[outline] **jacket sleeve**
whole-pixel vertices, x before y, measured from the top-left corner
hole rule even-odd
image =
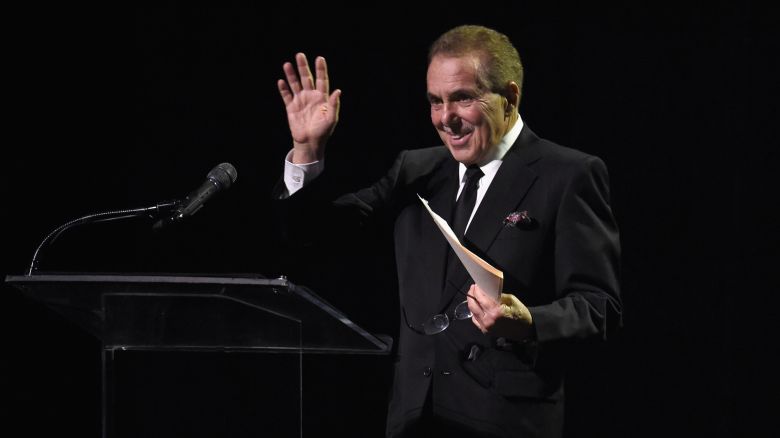
[[[620,247],[618,229],[610,207],[608,174],[605,164],[597,157],[589,156],[577,165],[574,175],[563,187],[555,223],[554,270],[556,299],[552,303],[529,308],[533,317],[538,342],[598,336],[604,339],[613,328],[620,325],[622,312],[619,288],[619,267]]]
[[[271,194],[274,201],[273,211],[276,221],[275,229],[280,233],[281,240],[291,247],[305,247],[313,245],[315,241],[324,239],[353,230],[375,217],[377,213],[391,207],[397,195],[397,186],[407,153],[403,150],[396,159],[393,165],[383,177],[370,186],[352,193],[342,194],[347,191],[336,176],[326,170],[316,179],[291,196],[281,199],[279,195],[284,188],[284,181],[279,181]]]

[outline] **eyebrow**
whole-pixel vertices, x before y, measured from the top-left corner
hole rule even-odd
[[[480,94],[476,90],[472,89],[458,89],[448,94],[449,100],[457,100],[464,97],[476,97]],[[441,100],[440,96],[427,92],[426,96],[429,101],[434,100]]]

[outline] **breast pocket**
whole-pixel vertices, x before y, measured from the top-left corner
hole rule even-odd
[[[539,232],[537,230],[528,230],[522,229],[515,227],[504,227],[498,235],[496,240],[510,240],[517,239],[528,238]]]

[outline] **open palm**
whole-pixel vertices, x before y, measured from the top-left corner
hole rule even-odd
[[[288,122],[296,152],[319,159],[324,155],[325,144],[335,128],[338,120],[340,89],[329,95],[329,80],[325,59],[321,57],[316,58],[315,62],[316,80],[312,75],[305,55],[299,52],[296,56],[297,73],[291,63],[285,63],[283,69],[287,80],[278,80],[279,92],[284,102],[288,118]]]

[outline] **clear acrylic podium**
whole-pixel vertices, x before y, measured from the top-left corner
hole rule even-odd
[[[284,390],[292,392],[278,400],[293,400],[283,407],[291,424],[283,426],[285,436],[302,436],[303,386],[302,355],[310,353],[353,354],[388,354],[392,346],[392,338],[371,334],[354,323],[345,315],[307,288],[293,284],[284,278],[266,279],[255,276],[136,275],[78,274],[70,273],[6,277],[6,281],[30,298],[43,303],[98,338],[102,345],[102,434],[104,438],[117,436],[114,419],[116,402],[114,373],[116,352],[135,350],[170,352],[248,352],[291,355],[297,367],[297,375],[283,384]]]

